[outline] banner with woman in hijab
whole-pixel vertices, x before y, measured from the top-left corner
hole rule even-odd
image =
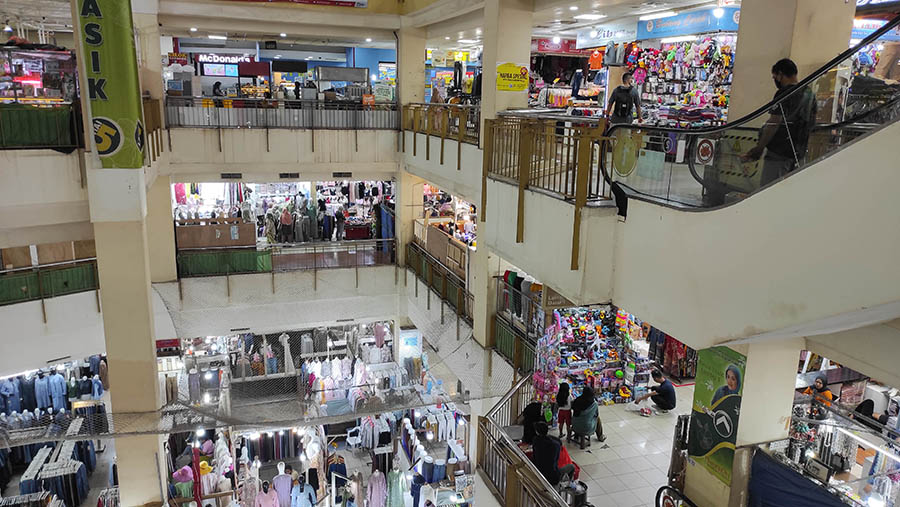
[[[691,420],[689,432],[688,456],[726,484],[731,484],[732,464],[734,455],[746,360],[745,356],[727,347],[715,347],[698,351],[698,362]]]

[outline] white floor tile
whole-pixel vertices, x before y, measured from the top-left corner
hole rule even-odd
[[[617,492],[629,490],[628,489],[627,485],[622,482],[621,480],[616,477],[605,477],[607,478],[602,478],[595,481],[605,493],[610,494]]]
[[[659,487],[661,487],[667,483],[667,477],[666,473],[658,469],[651,469],[638,472],[645,478],[649,484]]]
[[[654,469],[658,467],[649,460],[647,456],[637,456],[630,459],[629,463],[633,471],[643,471],[650,470]]]
[[[598,494],[593,495],[595,496],[590,496],[590,492],[589,490],[588,503],[596,507],[602,507],[613,506],[612,501],[608,495],[604,493]]]
[[[607,463],[611,461],[614,461],[622,459],[615,452],[612,448],[607,448],[605,449],[598,449],[597,451],[593,451],[593,453],[597,458],[599,463]]]
[[[606,463],[607,468],[616,476],[635,471],[631,462],[631,459],[619,459]]]
[[[649,505],[653,505],[655,502],[655,496],[658,489],[663,485],[660,485],[656,487],[649,486],[637,489],[632,490],[636,497],[645,504]]]
[[[639,499],[632,491],[621,491],[609,494],[610,498],[611,504],[620,507],[637,507],[643,505],[644,502]]]
[[[593,480],[616,475],[603,463],[599,463],[582,467],[582,472],[586,474]]]
[[[635,447],[629,444],[614,446],[612,448],[615,453],[621,458],[625,459],[635,457],[641,454]]]
[[[616,476],[629,488],[627,489],[633,490],[641,488],[650,486],[650,484],[641,476],[639,472],[632,472]]]

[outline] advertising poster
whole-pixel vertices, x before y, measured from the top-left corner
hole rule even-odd
[[[699,351],[696,379],[689,435],[688,455],[698,464],[702,466],[725,484],[731,484],[732,469],[746,362],[745,356],[727,347],[714,347]]]
[[[529,71],[527,66],[510,63],[497,64],[497,91],[523,91],[528,89],[529,81]]]
[[[143,149],[145,139],[142,121],[142,108],[130,2],[111,0],[79,0],[77,6],[85,55],[85,66],[94,142],[95,147],[104,168],[142,168],[144,159]]]

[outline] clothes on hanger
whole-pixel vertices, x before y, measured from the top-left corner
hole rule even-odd
[[[387,495],[387,484],[385,474],[380,471],[376,470],[369,479],[367,489],[367,507],[386,507]]]

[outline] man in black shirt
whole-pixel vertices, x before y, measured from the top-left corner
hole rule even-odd
[[[658,408],[664,412],[674,409],[676,406],[676,395],[673,383],[665,378],[659,370],[655,369],[651,372],[652,379],[661,385],[650,387],[649,393],[635,400],[636,405],[640,403],[648,398],[650,398]]]
[[[538,469],[551,485],[556,485],[565,478],[571,479],[571,475],[574,473],[575,467],[572,463],[560,468],[558,464],[562,443],[557,437],[548,436],[548,425],[544,422],[538,422],[533,425],[536,433],[533,442],[533,453],[532,460]]]
[[[772,68],[772,78],[778,89],[774,96],[775,105],[770,111],[770,118],[761,129],[758,144],[742,157],[745,161],[758,160],[765,152],[760,183],[760,188],[794,170],[806,154],[811,129],[815,122],[817,106],[812,92],[808,87],[796,92],[785,99],[778,101],[796,88],[798,81],[798,70],[796,64],[789,59],[781,59]]]
[[[633,85],[633,76],[629,73],[625,73],[622,78],[623,84],[615,88],[610,95],[608,104],[606,114],[611,124],[624,123],[632,124],[633,120],[633,111],[637,110],[637,116],[640,122],[641,114],[641,101],[639,92]]]

